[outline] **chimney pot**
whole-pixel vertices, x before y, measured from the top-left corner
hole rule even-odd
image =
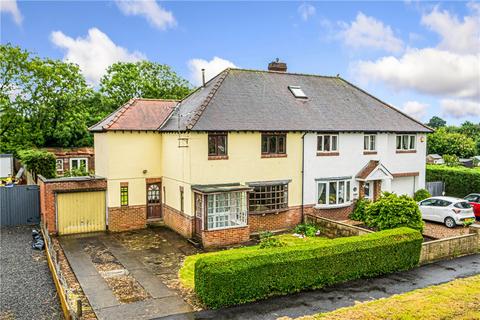
[[[269,63],[268,65],[268,69],[269,71],[286,72],[287,70],[287,64],[283,62],[280,62],[280,61],[277,57],[276,60]]]

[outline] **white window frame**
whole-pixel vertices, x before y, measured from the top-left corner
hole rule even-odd
[[[81,167],[80,163],[81,161],[85,161],[85,170],[88,171],[88,158],[83,157],[80,157],[76,158],[70,158],[69,161],[69,166],[70,170],[76,169]],[[77,160],[79,166],[77,168],[73,168],[73,161],[74,161]]]
[[[207,230],[216,230],[234,228],[247,226],[248,212],[247,199],[247,195],[245,191],[232,191],[234,192],[216,193],[209,194],[206,196],[207,206],[206,214],[207,226]],[[235,204],[231,203],[233,199],[236,203]],[[231,196],[235,193],[235,199]],[[223,211],[219,209],[223,207]],[[231,224],[233,221],[235,224]]]
[[[64,161],[61,157],[60,159],[56,159],[56,171],[61,172],[65,171],[64,170]]]
[[[416,140],[417,136],[415,135],[408,134],[404,134],[402,135],[398,135],[397,134],[395,143],[396,145],[396,150],[399,151],[412,151],[416,150],[417,141]],[[400,144],[400,149],[399,146],[399,142]]]
[[[376,140],[377,135],[375,134],[365,134],[364,137],[364,151],[376,151],[377,149],[377,138]],[[372,144],[373,142],[373,146]]]
[[[316,207],[324,208],[327,207],[331,208],[334,207],[340,207],[347,206],[351,205],[353,199],[352,186],[352,178],[347,178],[335,179],[321,179],[316,181]],[[322,183],[324,186],[324,190],[321,192],[325,191],[325,203],[319,203],[320,197],[320,186]],[[330,199],[331,187],[335,184],[335,202],[331,202]],[[343,184],[343,201],[340,201],[342,194],[341,189]]]
[[[337,134],[320,134],[318,135],[317,136],[317,152],[323,153],[334,152],[338,152],[339,148],[338,149],[339,143],[339,135]],[[329,146],[328,150],[327,150],[325,142],[328,140],[329,142]],[[335,144],[333,144],[333,140],[335,140]]]

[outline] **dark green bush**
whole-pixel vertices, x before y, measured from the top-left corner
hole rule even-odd
[[[371,202],[367,199],[363,198],[359,198],[355,203],[354,211],[350,214],[349,218],[353,220],[360,221],[365,221],[366,219],[366,209]]]
[[[480,168],[453,167],[449,167],[441,165],[427,165],[426,172],[426,181],[443,181],[445,185],[445,193],[449,196],[460,197],[462,198],[470,193],[480,191]]]
[[[301,234],[307,237],[312,237],[316,236],[316,233],[318,230],[317,226],[313,224],[305,223],[301,223],[303,224],[299,224],[294,228],[293,232],[297,234]]]
[[[407,228],[392,229],[360,236],[340,238],[309,244],[256,250],[247,252],[226,251],[219,254],[202,257],[195,264],[195,291],[206,305],[213,308],[217,308],[249,302],[277,295],[283,295],[307,289],[315,289],[355,279],[375,276],[412,268],[418,264],[423,238],[418,231]]]
[[[56,169],[55,158],[54,154],[49,152],[36,149],[30,149],[26,150],[18,151],[18,156],[22,164],[30,171],[37,175],[41,175],[47,178],[54,178],[56,175]]]
[[[429,190],[424,189],[420,189],[416,191],[414,195],[414,200],[418,202],[428,198],[432,196],[428,191]]]

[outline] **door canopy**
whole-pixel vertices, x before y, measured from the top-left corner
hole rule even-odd
[[[370,160],[360,171],[356,176],[356,180],[361,181],[383,180],[388,179],[390,180],[394,178],[389,171],[380,161],[374,160]]]

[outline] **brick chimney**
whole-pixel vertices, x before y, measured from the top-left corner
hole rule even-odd
[[[269,71],[286,72],[287,70],[287,64],[283,62],[280,62],[278,58],[276,60],[269,63],[268,65],[268,69]]]

